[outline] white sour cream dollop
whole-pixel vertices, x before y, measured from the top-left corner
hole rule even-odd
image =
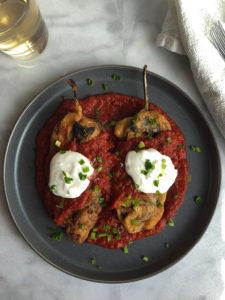
[[[151,148],[146,150],[141,150],[138,152],[133,151],[129,151],[126,156],[125,163],[125,167],[126,171],[132,178],[138,190],[145,193],[156,193],[158,190],[161,194],[167,192],[174,182],[177,176],[177,172],[169,156],[163,155],[155,149]]]
[[[51,161],[50,165],[49,188],[55,195],[60,196],[66,198],[74,198],[79,196],[85,191],[88,186],[90,181],[89,181],[88,177],[91,176],[94,171],[93,167],[91,165],[89,160],[85,156],[80,153],[71,151],[66,151],[64,152],[62,151],[55,154]]]

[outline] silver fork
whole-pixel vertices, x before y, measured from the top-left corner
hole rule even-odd
[[[213,43],[216,48],[224,60],[225,60],[225,31],[223,27],[221,22],[219,21],[211,27],[210,31],[210,35]]]

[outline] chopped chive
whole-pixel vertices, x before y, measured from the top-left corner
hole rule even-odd
[[[96,260],[92,258],[91,260],[91,264],[96,264]]]
[[[68,177],[65,171],[62,171],[63,177],[64,175],[64,180],[66,184],[70,184],[71,182],[72,180],[73,182],[73,178]]]
[[[124,201],[124,204],[127,206],[129,206],[129,202],[128,201]]]
[[[171,141],[171,137],[167,137],[166,140],[169,144]]]
[[[174,195],[174,197],[173,197],[175,200],[179,198],[179,195]]]
[[[50,188],[50,191],[53,192],[56,190],[56,185],[52,185]]]
[[[121,239],[122,235],[120,234],[118,234],[114,237],[118,240]]]
[[[201,152],[200,147],[197,146],[196,148],[196,152]]]
[[[139,187],[140,187],[138,183],[137,185],[136,182],[134,185],[137,190]]]
[[[133,242],[134,241],[129,241],[128,244],[132,244]]]
[[[196,204],[200,204],[201,202],[201,197],[200,196],[196,196],[195,198],[195,202]]]
[[[93,232],[97,232],[98,230],[97,226],[96,228],[95,226],[92,230]]]
[[[172,227],[174,226],[174,222],[172,218],[170,217],[169,216],[167,224]]]
[[[130,195],[128,195],[127,198],[130,199],[133,197]]]
[[[97,270],[101,270],[103,268],[101,266],[97,266]]]
[[[149,258],[145,256],[143,256],[142,259],[143,260],[146,262],[148,262]]]
[[[126,244],[123,249],[123,251],[126,255],[128,253],[128,249]]]
[[[102,159],[101,159],[100,155],[96,155],[98,156],[96,158],[99,163],[102,163]]]
[[[167,242],[165,242],[164,246],[165,244],[165,248],[169,248],[169,243]]]
[[[62,150],[60,150],[59,153],[61,154],[65,154],[66,151]]]
[[[95,118],[98,119],[99,117],[99,111],[98,107],[95,107],[94,110],[95,114]]]
[[[138,145],[137,147],[140,149],[144,148],[145,146],[144,142],[142,140]]]
[[[84,229],[85,228],[84,224],[80,224],[79,227],[80,229]]]
[[[82,158],[79,162],[80,165],[83,165],[85,162]]]
[[[82,169],[84,173],[88,173],[90,170],[88,166],[84,167]]]
[[[115,227],[112,228],[112,233],[115,234],[117,234],[117,228]]]
[[[61,146],[61,142],[58,140],[56,140],[55,144],[58,148],[59,147]]]
[[[87,175],[83,174],[81,172],[77,175],[79,175],[80,180],[82,180],[82,181],[86,179]]]
[[[149,117],[149,123],[152,125],[156,124],[156,119]]]
[[[200,147],[191,145],[189,148],[191,148],[189,149],[195,152],[201,152]]]
[[[156,202],[156,206],[159,207],[163,207],[162,203],[161,202],[157,200]]]
[[[141,174],[142,174],[146,176],[148,175],[149,171],[150,170],[141,170]]]
[[[151,135],[147,135],[148,140],[149,139],[153,139],[153,136]]]
[[[163,159],[161,160],[163,164],[164,163],[166,162],[166,159]]]
[[[139,203],[138,199],[134,199],[133,201],[132,199],[132,206],[135,207],[139,205]]]
[[[89,78],[88,80],[87,78],[87,82],[89,86],[93,87],[94,85],[94,81],[93,80]]]
[[[85,138],[88,134],[86,129],[84,127],[82,130],[84,136]]]
[[[103,84],[103,88],[104,90],[108,90],[108,85],[107,84]]]
[[[185,146],[182,144],[178,144],[177,147],[179,149],[183,148]]]
[[[107,224],[103,224],[103,229],[108,230],[112,229],[111,228],[111,226]]]
[[[119,155],[119,151],[116,151],[115,154],[117,157]]]
[[[137,153],[140,152],[140,149],[137,148],[133,150]]]
[[[158,194],[160,196],[163,194],[158,190],[157,189],[156,194]]]
[[[103,166],[98,166],[97,169],[98,172],[101,172],[103,168]]]
[[[132,225],[136,225],[135,226],[139,225],[139,221],[134,219],[132,220],[131,221]]]
[[[146,159],[145,164],[145,168],[146,170],[155,169],[155,165],[151,163],[149,159]]]
[[[112,127],[116,125],[116,121],[110,121],[110,126]]]

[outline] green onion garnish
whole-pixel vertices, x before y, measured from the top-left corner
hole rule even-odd
[[[153,182],[154,186],[158,187],[159,185],[159,180],[154,180]]]
[[[149,123],[152,125],[156,124],[156,119],[149,117]]]
[[[100,190],[97,184],[96,186],[95,184],[94,191],[96,191],[96,192]]]
[[[128,253],[128,249],[126,244],[123,249],[124,253],[127,254]]]
[[[112,228],[112,233],[115,234],[117,234],[117,228],[115,227]]]
[[[92,258],[91,260],[91,264],[96,264],[96,260]]]
[[[58,148],[59,147],[61,146],[61,142],[58,140],[56,140],[55,144]]]
[[[108,85],[107,84],[103,84],[103,88],[104,90],[108,90]]]
[[[96,233],[94,232],[91,233],[91,238],[92,240],[96,240]]]
[[[106,232],[102,232],[104,233],[99,233],[98,236],[100,237],[104,237],[108,236],[108,233]]]
[[[134,199],[133,201],[132,199],[132,206],[134,207],[139,205],[139,203],[138,199]]]
[[[64,180],[66,184],[70,184],[71,182],[72,180],[73,182],[73,178],[68,177],[65,171],[62,171],[64,178]]]
[[[146,262],[148,262],[149,258],[145,256],[143,256],[142,259],[143,260]]]
[[[111,226],[107,224],[103,224],[103,229],[108,230],[112,229],[111,228]]]
[[[95,226],[92,230],[93,232],[97,232],[98,230],[97,226],[96,228]]]
[[[110,121],[110,126],[112,127],[116,125],[116,121]]]
[[[109,243],[112,239],[112,237],[109,233],[107,236],[107,240]]]
[[[121,77],[119,75],[113,74],[112,73],[112,78],[115,80],[121,80]]]
[[[173,197],[175,200],[179,198],[179,195],[174,195],[174,197]]]
[[[139,221],[134,219],[132,220],[131,221],[132,225],[136,225],[135,226],[139,225]]]
[[[179,149],[183,148],[185,146],[182,144],[178,144],[177,147]]]
[[[196,204],[200,204],[201,202],[201,197],[200,196],[196,196],[195,198],[195,202]]]
[[[82,158],[79,162],[80,165],[83,165],[85,162]]]
[[[127,198],[130,199],[133,197],[130,195],[128,195]]]
[[[112,178],[115,174],[112,172],[108,174],[109,178]]]
[[[156,202],[156,206],[159,207],[163,207],[162,203],[161,202],[157,200]]]
[[[169,243],[167,242],[165,242],[164,246],[165,244],[165,248],[169,248]]]
[[[119,151],[116,151],[115,154],[117,157],[119,155]]]
[[[103,168],[103,166],[98,166],[97,169],[98,172],[101,172]]]
[[[96,158],[99,163],[102,163],[102,159],[101,159],[100,155],[96,155],[98,156]]]
[[[158,194],[160,196],[163,194],[158,190],[157,189],[156,194]]]
[[[82,180],[82,181],[86,179],[87,175],[86,174],[82,174],[81,172],[77,175],[79,175],[80,180]]]
[[[151,170],[155,169],[155,165],[151,163],[149,159],[146,159],[145,164],[145,168],[146,170],[150,170],[153,169]]]
[[[97,266],[97,270],[101,270],[103,268],[101,266]]]
[[[171,141],[171,137],[167,137],[166,140],[169,144]]]
[[[118,234],[114,237],[118,240],[121,239],[122,235],[120,234]]]
[[[80,224],[79,227],[80,229],[84,229],[85,228],[84,224]]]
[[[196,146],[190,146],[190,149],[195,152],[201,152],[200,147]]]
[[[129,206],[129,202],[126,200],[125,202],[124,200],[124,204],[127,206]]]
[[[138,145],[137,147],[140,149],[144,148],[145,146],[144,142],[142,140]]]
[[[62,209],[64,206],[64,198],[62,198],[59,204],[55,206],[58,208]]]
[[[60,150],[59,153],[61,154],[65,154],[66,151],[62,150]]]
[[[50,188],[50,191],[53,192],[56,190],[56,185],[52,185]]]
[[[169,216],[167,224],[172,227],[174,226],[174,222],[172,218],[170,217]]]
[[[88,166],[84,167],[82,169],[84,173],[88,173],[90,170]]]
[[[87,81],[88,85],[92,87],[94,86],[94,81],[93,80],[89,78]]]
[[[134,185],[137,190],[139,187],[140,187],[138,183],[137,185],[136,182]]]
[[[51,237],[52,239],[57,241],[61,241],[63,235],[62,231],[61,233],[57,228],[55,229],[51,229]]]
[[[104,201],[104,198],[102,197],[99,198],[99,202],[101,205]]]
[[[95,107],[94,110],[95,114],[95,118],[98,119],[99,117],[99,111],[98,107]]]

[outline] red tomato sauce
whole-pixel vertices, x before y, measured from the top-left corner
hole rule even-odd
[[[86,203],[91,190],[97,185],[101,191],[107,205],[102,211],[95,226],[98,228],[98,233],[107,232],[109,237],[98,237],[94,240],[89,236],[86,242],[97,244],[103,247],[117,249],[125,246],[128,242],[143,238],[157,233],[165,227],[169,217],[173,218],[182,203],[187,186],[188,166],[186,158],[185,141],[183,134],[173,120],[158,107],[149,103],[149,109],[159,111],[170,123],[172,130],[159,133],[156,137],[151,139],[135,138],[128,141],[121,141],[116,138],[113,133],[113,127],[103,130],[99,136],[88,142],[83,144],[77,143],[75,139],[69,144],[60,149],[65,150],[78,151],[87,157],[95,168],[102,164],[103,168],[101,172],[95,171],[89,186],[79,197],[72,199],[63,199],[63,208],[58,207],[62,198],[51,193],[48,186],[49,167],[51,159],[59,149],[57,147],[49,152],[50,137],[55,125],[69,112],[74,112],[74,101],[72,100],[63,98],[63,102],[52,116],[40,131],[37,138],[36,171],[36,181],[37,187],[46,208],[49,214],[58,226],[62,225],[66,217],[70,215],[73,211],[84,207]],[[115,209],[119,200],[128,195],[135,197],[143,193],[136,190],[131,178],[126,173],[124,167],[124,162],[127,152],[136,148],[140,141],[143,141],[146,147],[142,149],[153,148],[172,159],[175,167],[178,171],[178,175],[175,182],[169,190],[167,194],[167,198],[164,206],[165,210],[161,219],[154,228],[133,234],[128,233],[121,222],[116,217]],[[95,118],[95,112],[97,107],[99,114],[99,118],[104,126],[110,122],[120,120],[125,117],[132,116],[144,108],[144,101],[138,98],[119,94],[105,94],[103,95],[91,96],[80,101],[84,116],[91,118]],[[99,163],[96,158],[99,154],[103,162]],[[119,174],[119,179],[116,175],[111,178],[110,174]],[[105,229],[104,225],[109,225],[111,229]],[[171,142],[167,142],[167,137],[171,137]],[[175,194],[180,196],[178,198],[174,199]],[[183,148],[176,147],[184,144]],[[119,155],[114,154],[119,151]]]

